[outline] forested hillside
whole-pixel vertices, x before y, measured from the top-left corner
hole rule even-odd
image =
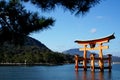
[[[69,63],[73,62],[73,56],[72,56],[68,54],[64,54],[56,52],[54,52],[52,51],[43,44],[40,42],[32,38],[27,36],[25,40],[25,41],[24,45],[15,45],[8,42],[3,43],[5,44],[0,45],[0,63],[21,63],[32,64],[39,63],[37,64],[42,63],[40,64],[44,63],[53,64],[58,64]]]

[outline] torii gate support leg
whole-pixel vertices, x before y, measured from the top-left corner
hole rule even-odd
[[[99,63],[100,71],[104,71],[104,63],[103,58],[102,47],[102,43],[100,43],[99,46],[99,60],[100,58]]]
[[[77,55],[75,55],[75,70],[78,71],[79,65],[78,64],[79,60],[79,56]]]
[[[84,60],[83,61],[83,65],[84,71],[87,71],[87,49],[86,51],[87,45],[84,45],[84,52],[83,56]]]

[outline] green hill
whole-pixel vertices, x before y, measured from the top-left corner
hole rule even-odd
[[[7,63],[5,64],[9,63],[7,64],[12,63],[10,64],[14,63],[31,64],[62,64],[67,62],[68,63],[73,62],[73,56],[66,54],[64,54],[56,52],[51,51],[51,50],[44,45],[44,44],[37,40],[27,36],[25,39],[25,43],[22,45],[15,45],[8,42],[4,42],[1,46],[0,44],[0,63],[2,64]]]

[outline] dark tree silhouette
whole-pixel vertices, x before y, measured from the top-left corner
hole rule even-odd
[[[38,6],[40,10],[49,11],[53,9],[55,9],[56,6],[61,6],[65,9],[67,9],[74,14],[77,15],[81,14],[82,15],[89,11],[89,9],[101,1],[99,0],[1,0],[0,3],[0,43],[2,43],[6,41],[8,41],[12,43],[18,44],[24,41],[24,37],[35,31],[43,30],[48,28],[53,25],[54,21],[52,18],[46,18],[41,16],[36,13],[30,12],[26,10],[22,4],[22,3],[26,2],[30,2],[36,6],[36,5]]]
[[[24,36],[25,36],[34,31],[42,30],[45,29],[49,28],[50,25],[53,25],[54,21],[52,18],[47,18],[47,19],[43,17],[39,17],[37,13],[33,13],[26,11],[22,5],[20,3],[16,2],[11,2],[13,1],[9,2],[1,1],[0,4],[0,42],[9,41],[9,42],[17,44],[18,43],[24,41]]]
[[[57,6],[61,6],[65,9],[67,9],[71,12],[76,14],[75,15],[83,14],[87,12],[88,10],[89,12],[89,9],[99,3],[100,3],[101,0],[21,0],[21,1],[28,2],[30,1],[32,4],[36,5],[40,8],[45,11],[47,10],[51,10],[55,8]]]

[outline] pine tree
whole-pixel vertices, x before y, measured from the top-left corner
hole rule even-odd
[[[61,6],[64,8],[62,9],[67,9],[72,13],[76,15],[82,15],[89,11],[89,9],[100,2],[100,0],[1,0],[0,3],[0,43],[4,43],[5,41],[9,41],[11,43],[18,44],[22,44],[24,41],[24,37],[35,31],[41,31],[45,29],[47,29],[54,24],[55,20],[52,18],[46,18],[42,16],[38,15],[38,14],[33,12],[27,11],[23,5],[24,2],[29,2],[34,5],[36,6],[37,5],[40,10],[46,11],[50,11],[54,9],[55,9],[56,6]]]
[[[52,18],[46,18],[38,16],[38,14],[36,13],[32,13],[26,10],[25,9],[23,5],[18,2],[10,1],[11,2],[1,1],[0,4],[0,41],[1,43],[5,41],[8,41],[12,43],[17,44],[22,43],[24,41],[24,37],[27,35],[28,35],[32,32],[45,29],[49,28],[49,26],[53,25],[54,21]]]

